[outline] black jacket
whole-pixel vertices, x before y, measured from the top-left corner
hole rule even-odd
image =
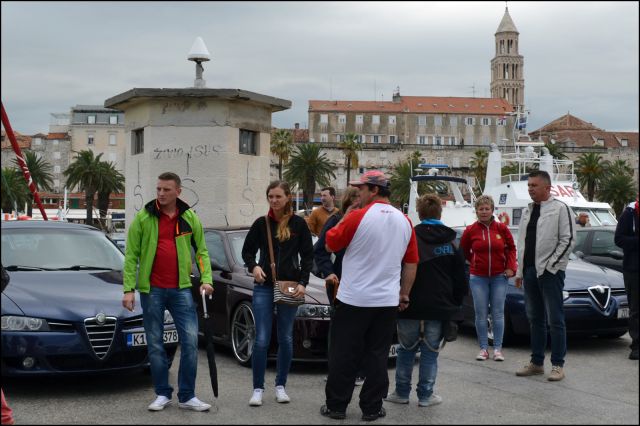
[[[634,207],[626,207],[620,218],[616,228],[614,240],[615,244],[623,249],[624,256],[623,261],[623,271],[636,272],[639,270],[639,219],[635,211]]]
[[[278,224],[272,218],[270,220],[277,279],[281,281],[296,281],[305,286],[308,284],[310,272],[313,264],[313,248],[311,234],[305,220],[294,214],[289,220],[288,225],[291,235],[289,240],[281,242],[276,238]],[[246,237],[242,250],[242,257],[250,273],[257,264],[262,268],[267,277],[263,284],[272,286],[273,283],[269,257],[269,248],[268,244],[265,217],[261,216],[254,221]],[[260,259],[256,264],[256,252],[260,250]]]
[[[326,235],[327,231],[334,227],[341,220],[343,215],[340,213],[335,213],[328,218],[323,228],[317,241],[314,246],[314,259],[318,269],[318,276],[323,279],[332,274],[333,273],[339,278],[341,279],[342,263],[346,248],[335,253],[335,259],[332,263],[331,258],[332,253],[326,251],[325,245],[326,243]]]
[[[453,243],[456,237],[455,231],[443,225],[432,225],[420,224],[415,227],[419,256],[419,262],[415,281],[410,294],[410,303],[406,310],[398,314],[398,318],[406,319],[431,320],[452,320],[459,321],[463,319],[461,308],[464,296],[468,293],[469,287],[467,277],[465,273],[465,262],[463,254]]]

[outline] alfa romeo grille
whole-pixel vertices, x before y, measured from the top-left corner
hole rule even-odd
[[[609,304],[611,295],[611,288],[607,286],[598,285],[594,286],[588,287],[588,291],[592,298],[596,303],[602,310],[606,310]]]
[[[103,359],[108,352],[114,337],[116,326],[116,317],[106,317],[101,325],[95,317],[85,319],[84,322],[85,327],[91,346],[98,358]]]

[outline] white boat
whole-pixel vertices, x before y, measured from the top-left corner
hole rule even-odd
[[[420,222],[416,206],[416,201],[422,194],[418,194],[418,186],[419,182],[428,182],[439,183],[448,187],[449,191],[453,196],[455,200],[447,200],[443,206],[442,217],[442,222],[449,227],[463,227],[471,224],[476,221],[475,208],[474,209],[475,197],[473,191],[467,180],[461,177],[443,175],[439,174],[441,170],[447,169],[448,165],[420,164],[418,170],[426,171],[426,174],[420,174],[411,177],[410,184],[410,193],[407,213],[414,226]],[[462,193],[461,186],[469,196],[470,201],[465,200]]]
[[[574,217],[583,212],[588,213],[591,225],[615,225],[617,221],[614,211],[608,203],[587,201],[580,192],[574,169],[573,161],[554,159],[542,142],[515,142],[515,153],[502,154],[496,145],[492,144],[487,163],[487,172],[483,194],[492,196],[496,209],[494,213],[501,221],[513,226],[517,226],[525,209],[531,201],[527,184],[529,170],[527,167],[534,166],[549,173],[552,182],[551,193],[554,197],[566,203],[571,209]],[[502,167],[511,164],[517,165],[518,173],[506,175],[501,174]],[[540,154],[536,153],[535,148],[540,148]]]

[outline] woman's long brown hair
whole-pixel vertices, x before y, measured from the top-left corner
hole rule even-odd
[[[288,227],[288,223],[293,214],[291,195],[290,187],[288,183],[284,181],[277,180],[270,183],[266,190],[267,200],[270,189],[279,188],[284,191],[285,195],[288,199],[286,204],[285,204],[283,217],[278,224],[278,227],[276,235],[277,239],[281,242],[288,240],[290,237],[290,231]]]

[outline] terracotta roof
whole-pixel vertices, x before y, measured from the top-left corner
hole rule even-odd
[[[604,141],[604,148],[621,148],[623,139],[627,139],[627,147],[631,148],[638,149],[639,145],[639,132],[628,132],[606,131],[567,113],[567,114],[555,120],[539,129],[529,133],[531,137],[540,139],[548,143],[552,139],[561,144],[574,144],[579,147],[591,147],[599,145],[598,140]]]
[[[23,135],[16,131],[13,131],[14,134],[19,147],[22,149],[28,149],[31,147],[31,143],[32,137],[25,135]],[[3,129],[1,132],[1,149],[6,149],[11,148],[11,142]]]
[[[63,139],[69,139],[70,137],[68,133],[64,132],[60,133],[49,133],[46,138],[48,139],[46,140]]]
[[[554,132],[566,130],[591,130],[600,131],[604,130],[597,127],[592,124],[578,118],[568,113],[567,114],[549,123],[541,128],[529,133],[539,133]]]
[[[370,112],[393,113],[443,113],[489,115],[495,115],[513,112],[514,108],[506,100],[498,98],[445,97],[401,96],[399,102],[387,101],[345,101],[309,100],[309,112]]]
[[[294,138],[294,143],[308,142],[309,140],[309,130],[307,129],[292,129]]]

